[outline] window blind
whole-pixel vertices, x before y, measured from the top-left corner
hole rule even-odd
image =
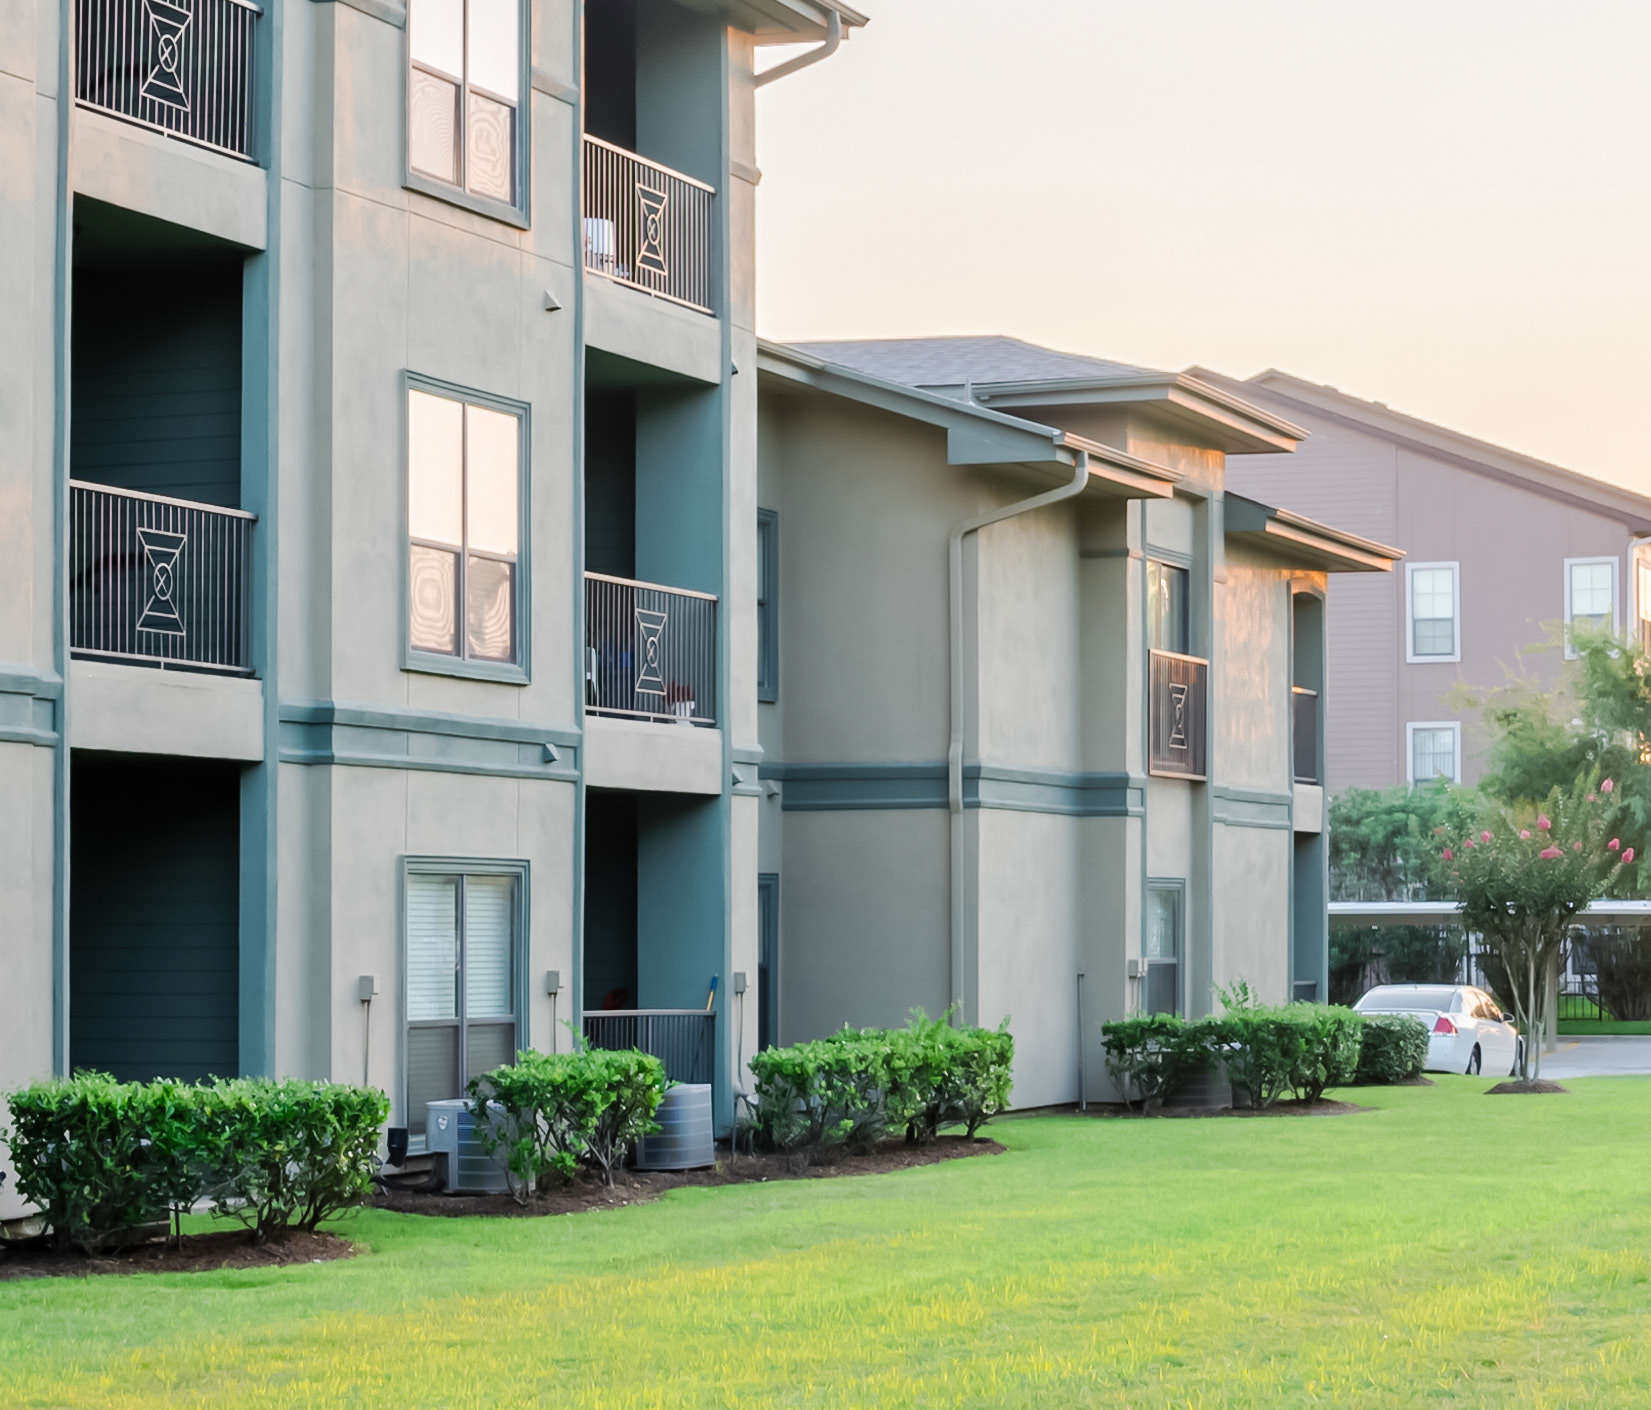
[[[457,1018],[457,879],[452,877],[416,875],[408,877],[407,890],[408,924],[407,997],[409,1021]]]
[[[507,876],[472,876],[467,878],[465,892],[465,1009],[468,1020],[512,1015],[514,879]]]

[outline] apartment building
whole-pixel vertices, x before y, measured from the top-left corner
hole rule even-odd
[[[366,1080],[384,1087],[418,1148],[426,1106],[521,1047],[631,1042],[647,1023],[680,1077],[715,1080],[726,1117],[733,1055],[758,1036],[734,975],[757,970],[756,347],[753,316],[754,56],[764,43],[816,41],[786,72],[829,53],[860,15],[817,0],[300,0],[65,0],[63,7],[13,7],[0,36],[0,603],[0,1087],[83,1066],[129,1078],[245,1072]]]
[[[1194,368],[1193,375],[1304,426],[1312,435],[1294,455],[1256,455],[1235,466],[1230,483],[1243,493],[1282,502],[1408,550],[1402,573],[1345,582],[1331,607],[1329,678],[1334,700],[1326,725],[1328,768],[1337,786],[1384,787],[1442,777],[1473,784],[1483,771],[1483,739],[1453,693],[1459,682],[1483,692],[1519,671],[1548,684],[1555,679],[1565,648],[1527,652],[1528,647],[1553,646],[1577,620],[1651,640],[1651,499],[1285,373],[1268,371],[1242,381]]]
[[[1015,1104],[1029,1107],[1108,1093],[1098,1027],[1130,1010],[1210,1012],[1215,986],[1245,979],[1270,1001],[1326,996],[1327,946],[1322,717],[1326,606],[1355,578],[1387,579],[1399,551],[1231,491],[1229,466],[1259,456],[1287,459],[1306,433],[1281,415],[1189,377],[1051,351],[1006,338],[935,338],[759,348],[759,421],[760,1038],[793,1041],[850,1024],[899,1024],[914,1005],[992,1026],[1008,1016],[1016,1037]]]

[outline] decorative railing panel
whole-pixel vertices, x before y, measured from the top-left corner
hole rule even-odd
[[[71,653],[77,656],[128,660],[172,667],[250,674],[250,556],[253,516],[247,512],[72,481],[68,556]]]
[[[1201,780],[1206,777],[1207,660],[1160,650],[1149,651],[1149,698],[1150,732],[1149,769],[1150,774]]]
[[[1320,782],[1319,755],[1319,697],[1316,691],[1301,687],[1292,687],[1293,770],[1295,781],[1316,784]]]
[[[707,314],[712,313],[712,213],[715,188],[587,134],[584,139],[582,224],[585,269]]]
[[[584,1038],[589,1047],[606,1050],[638,1049],[662,1060],[669,1079],[683,1083],[712,1083],[715,1077],[715,1012],[691,1009],[687,1010],[615,1010],[586,1012],[583,1021]]]
[[[76,98],[78,103],[239,158],[253,160],[254,25],[262,11],[248,0],[76,0]]]
[[[716,725],[717,600],[714,596],[586,572],[585,690],[587,712],[703,726]]]

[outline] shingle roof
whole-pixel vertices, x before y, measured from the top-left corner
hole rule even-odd
[[[1088,380],[1152,376],[1155,370],[1049,349],[1003,335],[806,342],[791,344],[810,355],[888,381],[919,387],[958,387],[968,384],[1054,380]]]

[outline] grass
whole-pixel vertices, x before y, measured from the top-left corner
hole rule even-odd
[[[1608,1019],[1569,1019],[1560,1017],[1557,1024],[1557,1036],[1642,1036],[1651,1035],[1651,1021],[1619,1021]]]
[[[369,1252],[346,1262],[270,1270],[0,1284],[0,1404],[11,1406],[462,1407],[958,1407],[1595,1406],[1651,1403],[1650,1079],[1578,1080],[1570,1097],[1484,1097],[1485,1080],[1444,1078],[1434,1087],[1347,1093],[1379,1109],[1369,1115],[1269,1120],[1010,1120],[992,1128],[1011,1153],[869,1178],[678,1191],[655,1205],[531,1221],[437,1220],[364,1211],[341,1226]]]

